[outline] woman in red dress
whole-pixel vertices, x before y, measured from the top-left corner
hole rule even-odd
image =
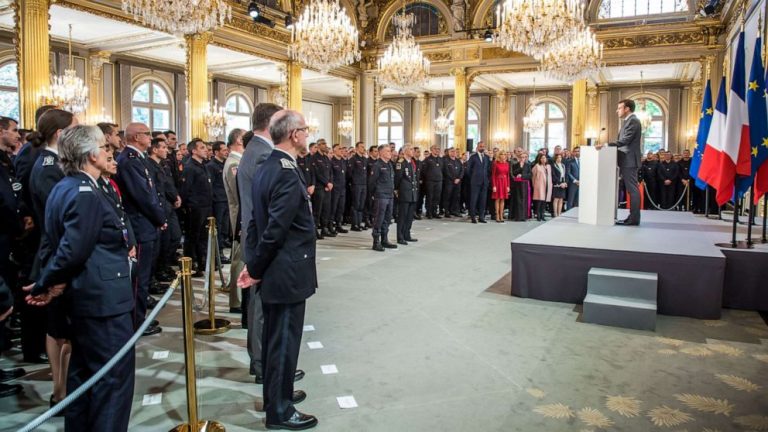
[[[492,197],[495,201],[496,219],[497,223],[504,223],[504,208],[505,202],[508,198],[510,193],[510,166],[508,160],[506,151],[500,150],[492,165],[491,181],[492,187]]]

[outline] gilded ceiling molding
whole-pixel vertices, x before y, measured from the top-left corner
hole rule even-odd
[[[374,42],[383,44],[386,39],[386,33],[392,18],[397,11],[401,9],[403,4],[401,0],[373,0],[379,11],[378,17],[368,24],[366,31],[366,36],[375,33],[375,38]],[[435,7],[445,23],[450,23],[446,29],[446,33],[452,37],[455,33],[453,30],[453,23],[451,10],[445,2],[437,0],[418,0],[419,3],[429,4]]]

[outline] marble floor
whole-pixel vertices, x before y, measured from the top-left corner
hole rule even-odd
[[[414,235],[420,242],[383,253],[370,251],[370,233],[352,233],[318,243],[319,291],[308,302],[305,324],[314,327],[304,333],[299,365],[308,375],[295,386],[308,392],[308,398],[297,407],[319,417],[318,431],[646,431],[659,430],[716,431],[768,430],[768,325],[758,313],[725,309],[722,320],[708,321],[659,315],[656,332],[628,330],[581,323],[579,306],[509,297],[510,240],[536,226],[537,222],[475,225],[460,221],[416,221]],[[222,422],[228,431],[264,430],[260,387],[248,376],[245,331],[239,328],[239,316],[227,314],[226,294],[217,294],[218,311],[233,322],[233,329],[219,336],[197,336],[197,379],[200,417]],[[177,292],[159,315],[164,331],[160,335],[142,338],[137,348],[137,379],[130,431],[166,431],[186,420],[180,297]],[[15,430],[44,411],[51,389],[46,367],[34,367],[19,381],[26,389],[20,397],[0,399],[0,430]],[[336,398],[351,395],[359,406],[342,410]],[[54,419],[37,430],[63,430],[62,419]],[[2,368],[17,364],[17,351],[0,359]],[[544,260],[539,271],[558,271],[558,263]],[[339,372],[324,375],[320,367],[334,364]],[[309,349],[308,342],[322,342],[322,349]]]

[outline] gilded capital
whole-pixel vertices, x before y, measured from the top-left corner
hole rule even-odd
[[[89,54],[89,61],[91,69],[90,78],[92,81],[97,82],[102,79],[103,67],[104,64],[109,62],[110,60],[111,53],[107,51],[100,51]]]

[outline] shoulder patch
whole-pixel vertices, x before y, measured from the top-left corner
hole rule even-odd
[[[53,166],[54,164],[54,157],[52,156],[47,156],[43,159],[42,166]]]
[[[92,186],[80,186],[79,188],[79,192],[91,192],[93,191],[91,187]]]
[[[296,168],[296,164],[293,162],[289,160],[281,158],[280,160],[283,169],[294,169]]]
[[[396,166],[396,169],[399,170],[401,169],[401,164],[399,161]]]

